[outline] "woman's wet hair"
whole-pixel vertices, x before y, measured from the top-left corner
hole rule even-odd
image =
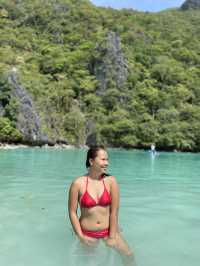
[[[104,146],[102,145],[98,145],[100,146],[91,146],[88,151],[87,153],[86,164],[86,168],[89,168],[90,166],[90,159],[95,159],[97,156],[98,151],[101,150],[106,150]]]

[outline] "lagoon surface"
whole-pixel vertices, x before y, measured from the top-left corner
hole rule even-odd
[[[199,208],[200,200],[200,154],[184,153],[168,153],[162,152],[155,156],[143,151],[108,150],[110,162],[109,173],[116,176],[120,187],[121,198],[119,219],[121,231],[136,254],[137,266],[199,266],[200,256],[199,248],[200,244],[200,212]],[[75,265],[74,246],[76,249],[76,239],[71,230],[67,212],[67,194],[69,186],[74,177],[85,174],[85,162],[86,150],[82,149],[60,150],[53,149],[27,148],[29,149],[0,150],[0,266],[80,266],[83,260]],[[98,256],[91,262],[91,266],[102,265],[102,258]],[[112,260],[109,265],[107,260],[107,266],[113,266],[117,264]],[[88,262],[84,264],[89,266]]]

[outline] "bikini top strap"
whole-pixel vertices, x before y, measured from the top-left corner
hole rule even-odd
[[[104,184],[104,188],[106,188],[104,180],[104,178],[102,178],[103,184]]]
[[[87,192],[88,184],[88,176],[86,176],[86,190]]]

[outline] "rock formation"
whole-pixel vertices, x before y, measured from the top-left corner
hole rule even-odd
[[[92,72],[93,72],[100,84],[100,88],[98,92],[100,94],[106,90],[110,79],[111,80],[112,80],[117,88],[121,88],[124,84],[127,78],[128,72],[127,60],[126,60],[121,48],[121,46],[120,37],[114,32],[108,32],[106,42],[98,45],[97,50],[100,55],[98,58],[94,60],[92,68],[93,68]]]
[[[11,97],[15,98],[18,104],[18,109],[16,126],[17,128],[22,134],[24,138],[24,141],[31,143],[47,143],[49,139],[42,134],[40,120],[36,110],[32,99],[28,92],[25,89],[19,82],[16,68],[13,68],[10,72],[8,76],[8,81],[12,88],[11,93]]]
[[[193,9],[200,9],[200,0],[187,0],[182,4],[181,8],[182,10]]]

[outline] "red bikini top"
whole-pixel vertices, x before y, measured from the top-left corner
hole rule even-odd
[[[107,190],[104,182],[104,178],[102,178],[104,186],[104,190],[101,196],[97,201],[89,194],[87,190],[88,184],[88,178],[87,176],[86,183],[86,189],[85,193],[81,196],[80,201],[80,206],[84,208],[90,208],[96,206],[106,206],[111,204],[111,198],[110,194]]]

